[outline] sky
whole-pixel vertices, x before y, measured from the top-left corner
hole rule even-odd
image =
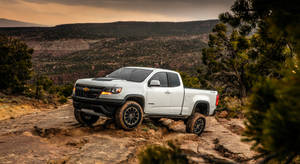
[[[186,21],[217,19],[219,14],[230,9],[230,6],[233,4],[234,0],[0,0],[0,18],[3,18],[52,26],[57,24],[80,23],[104,22],[127,21],[169,21],[173,22]]]

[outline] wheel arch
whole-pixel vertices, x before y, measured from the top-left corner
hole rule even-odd
[[[197,112],[202,114],[206,116],[210,115],[209,114],[210,108],[209,102],[205,100],[200,100],[196,101],[193,108],[192,115]]]
[[[124,103],[127,101],[134,101],[138,103],[142,108],[143,109],[144,109],[145,103],[145,99],[143,95],[135,94],[129,94],[131,95],[127,95],[124,99],[125,100]]]

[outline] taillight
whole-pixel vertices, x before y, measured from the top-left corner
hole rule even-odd
[[[216,98],[216,106],[218,106],[219,100],[219,95],[217,95]]]

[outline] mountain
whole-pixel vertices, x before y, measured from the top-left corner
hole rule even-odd
[[[0,28],[0,34],[5,34],[11,36],[15,36],[20,37],[26,39],[30,39],[32,38],[42,40],[47,40],[68,39],[72,38],[93,39],[105,38],[118,37],[138,37],[161,36],[173,36],[194,35],[206,33],[210,32],[211,28],[219,21],[217,20],[208,20],[206,21],[178,22],[124,22],[102,23],[90,23],[70,24],[60,25],[53,27],[42,27],[20,28]]]
[[[43,25],[31,23],[23,22],[19,21],[6,19],[4,18],[0,18],[0,27],[42,27],[46,25]]]
[[[195,74],[198,68],[201,64],[201,52],[203,48],[207,46],[208,36],[212,29],[218,22],[218,20],[209,20],[205,21],[181,22],[125,22],[74,24],[59,25],[54,27],[38,27],[0,28],[0,35],[6,35],[23,40],[30,47],[34,49],[34,53],[32,59],[35,71],[47,75],[58,84],[63,83],[73,83],[77,78],[96,77],[103,76],[117,68],[125,66],[138,66],[157,67],[171,69]]]

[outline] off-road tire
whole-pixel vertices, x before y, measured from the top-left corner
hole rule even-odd
[[[76,108],[74,108],[74,115],[76,120],[81,124],[90,126],[98,121],[99,117],[99,116],[92,115],[82,112],[78,109]]]
[[[115,114],[115,122],[118,127],[123,129],[126,130],[132,130],[141,124],[143,119],[143,112],[142,108],[137,102],[133,101],[128,101],[117,110]]]
[[[195,114],[189,117],[186,124],[186,132],[191,133],[198,134],[196,135],[201,135],[205,128],[206,122],[205,116],[199,113],[195,113]]]

